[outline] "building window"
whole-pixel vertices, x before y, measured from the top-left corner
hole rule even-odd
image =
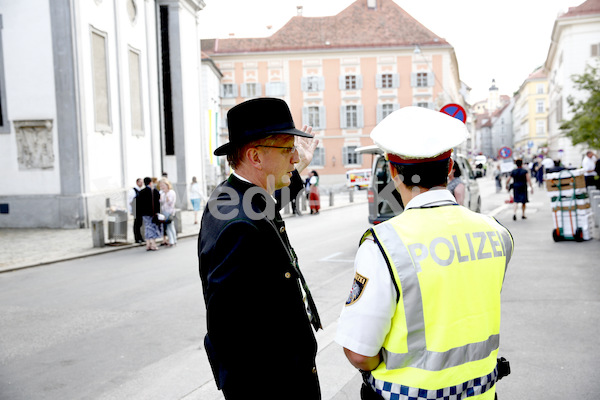
[[[261,92],[261,87],[260,83],[246,83],[242,84],[242,97],[247,98],[251,98],[260,97],[262,93]]]
[[[175,149],[173,111],[172,86],[171,77],[170,49],[169,40],[169,7],[161,4],[159,13],[160,15],[160,38],[161,62],[163,115],[164,143],[164,149],[165,155],[175,155]]]
[[[324,90],[324,77],[320,76],[308,76],[306,77],[302,77],[301,82],[302,91],[311,92],[316,92]]]
[[[556,100],[556,122],[562,122],[563,118],[563,114],[562,105],[563,107],[562,100],[562,96]]]
[[[3,27],[2,22],[2,16],[0,13],[0,133],[10,133],[10,126],[8,121],[7,112],[7,107],[5,85],[4,63],[3,54],[3,50],[2,46],[3,42],[2,35],[2,31]]]
[[[140,54],[137,50],[129,49],[129,71],[131,118],[131,122],[132,134],[139,136],[144,135],[143,118],[142,88],[141,84],[140,59]]]
[[[435,78],[433,72],[420,72],[416,73],[411,73],[411,87],[430,87],[434,85],[434,80]]]
[[[362,154],[358,153],[355,151],[357,147],[358,146],[346,146],[342,148],[342,149],[344,165],[358,165],[362,164]]]
[[[265,89],[266,91],[266,96],[273,97],[280,97],[285,96],[286,92],[286,84],[283,82],[268,82]]]
[[[536,101],[536,112],[539,113],[543,113],[544,111],[544,102],[543,100],[540,100]]]
[[[543,120],[536,120],[536,134],[544,134],[545,132],[545,121]]]
[[[539,94],[544,94],[545,85],[542,83],[538,84],[537,83],[536,89],[536,93]]]
[[[358,90],[362,89],[362,75],[344,75],[340,76],[339,85],[339,90]]]
[[[591,47],[591,52],[590,50],[591,57],[599,57],[600,55],[600,43],[596,44],[592,44]]]
[[[318,130],[325,129],[326,126],[325,121],[325,107],[321,106],[309,106],[307,107],[303,107],[303,125],[311,126],[314,130]]]
[[[398,109],[399,105],[397,104],[388,103],[384,104],[378,104],[377,107],[377,123],[381,122],[382,120],[394,111]]]
[[[93,86],[94,106],[95,130],[101,132],[111,132],[111,119],[110,110],[109,87],[106,41],[106,34],[102,32],[92,29],[91,35],[92,47],[92,60]]]
[[[382,74],[381,76],[381,80],[382,88],[392,88],[393,86],[392,74]]]
[[[325,148],[320,147],[316,147],[314,152],[312,160],[310,164],[312,166],[325,166]]]
[[[220,97],[223,98],[234,98],[238,96],[238,94],[237,85],[232,83],[224,83],[226,84],[221,84],[220,91]]]
[[[345,77],[345,89],[348,90],[354,90],[357,88],[356,81],[356,76],[354,75],[348,75],[346,76]]]
[[[376,79],[376,88],[388,89],[391,88],[398,88],[399,86],[399,75],[390,73],[388,74],[377,74]]]
[[[363,123],[363,109],[362,105],[345,105],[341,106],[340,113],[340,126],[342,129],[355,128],[362,128],[364,124]]]
[[[427,102],[417,102],[416,105],[417,107],[428,108],[429,108],[429,103]]]

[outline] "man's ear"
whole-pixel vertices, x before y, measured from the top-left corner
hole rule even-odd
[[[259,170],[262,170],[263,165],[262,164],[262,155],[259,150],[255,147],[248,147],[245,152],[245,155],[249,163],[255,168]]]
[[[454,164],[454,160],[452,158],[448,159],[450,160],[449,165],[448,171],[448,175],[452,172]]]

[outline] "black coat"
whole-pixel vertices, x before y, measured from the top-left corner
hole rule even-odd
[[[140,218],[143,216],[154,216],[155,214],[160,212],[160,193],[157,189],[152,189],[148,186],[147,186],[139,192],[135,200],[136,202],[136,218]]]
[[[315,364],[317,346],[312,327],[307,316],[297,275],[291,263],[285,247],[294,254],[287,237],[284,223],[271,197],[263,190],[232,175],[228,180],[219,185],[212,194],[203,215],[198,245],[200,272],[207,311],[207,332],[205,344],[218,388],[223,388],[228,399],[240,398],[244,395],[264,399],[321,399]],[[250,207],[244,210],[242,198],[250,188],[255,193]],[[298,173],[294,171],[291,186],[303,185]],[[252,216],[266,210],[270,217],[260,219]]]

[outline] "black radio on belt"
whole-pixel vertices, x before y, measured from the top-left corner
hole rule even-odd
[[[497,359],[498,377],[497,379],[498,381],[504,377],[509,375],[511,373],[509,361],[504,358],[505,357],[501,357]]]

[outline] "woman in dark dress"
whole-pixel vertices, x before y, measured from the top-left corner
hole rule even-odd
[[[525,212],[528,199],[527,186],[531,186],[531,192],[533,195],[533,188],[529,173],[522,167],[523,161],[519,159],[515,161],[517,168],[513,169],[509,178],[506,183],[506,187],[510,192],[511,182],[512,180],[512,187],[514,194],[514,207],[513,220],[517,221],[516,218],[518,203],[522,203],[522,219],[526,219]]]

